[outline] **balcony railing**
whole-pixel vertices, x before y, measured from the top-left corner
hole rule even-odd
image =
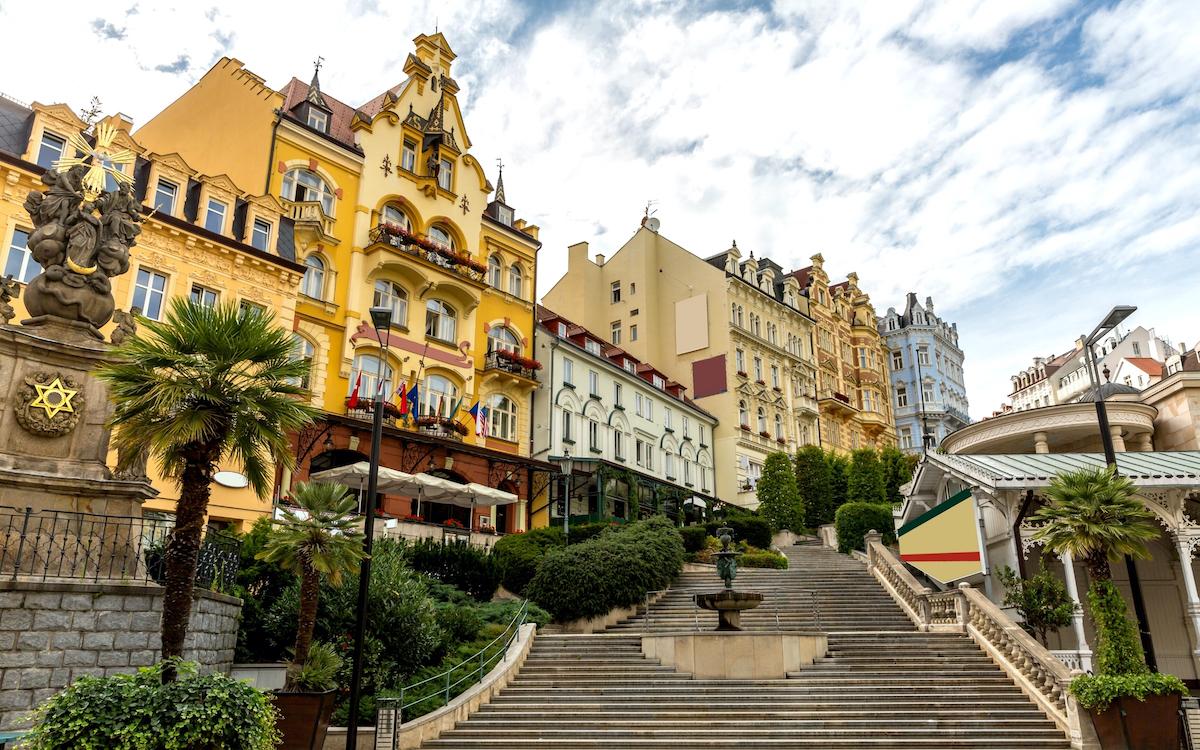
[[[300,232],[309,231],[314,232],[323,241],[332,243],[338,241],[333,233],[335,220],[327,215],[320,201],[293,201],[283,200],[285,206],[296,227]]]
[[[423,259],[428,262],[476,282],[483,283],[487,268],[472,258],[466,253],[461,253],[445,246],[397,227],[386,225],[378,225],[369,231],[369,244],[385,244],[409,255]]]
[[[415,419],[401,416],[396,404],[386,403],[383,421],[385,425],[418,432],[422,434],[449,440],[462,441],[468,432],[467,427],[458,421],[439,416],[425,415]],[[373,401],[360,401],[355,408],[346,407],[346,416],[366,422],[373,421]]]
[[[77,512],[8,507],[0,507],[0,575],[13,579],[48,579],[150,581],[162,584],[165,574],[165,547],[174,525],[174,521],[127,516],[114,516]],[[232,586],[239,565],[240,541],[235,537],[210,529],[204,535],[197,561],[196,584],[202,587],[223,590]]]
[[[533,366],[533,360],[523,361],[500,351],[489,351],[485,357],[485,370],[498,370],[533,380],[537,379],[536,373],[538,368]]]

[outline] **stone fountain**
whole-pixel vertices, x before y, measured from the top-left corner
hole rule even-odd
[[[741,612],[756,608],[762,603],[763,597],[761,593],[733,590],[732,583],[737,574],[737,558],[741,553],[731,548],[734,531],[728,527],[722,527],[716,530],[723,549],[713,554],[717,557],[717,571],[724,584],[724,590],[712,593],[701,593],[694,596],[695,604],[702,609],[718,612],[719,620],[717,631],[741,631],[740,622]]]

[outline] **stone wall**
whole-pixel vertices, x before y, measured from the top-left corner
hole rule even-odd
[[[153,584],[126,583],[122,584],[28,581],[0,581],[0,730],[28,727],[27,714],[36,705],[80,676],[128,672],[157,662],[161,646],[159,634],[163,588]],[[242,600],[208,591],[197,591],[184,658],[199,662],[202,672],[231,670]]]

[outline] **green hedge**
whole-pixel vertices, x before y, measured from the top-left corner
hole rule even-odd
[[[785,556],[772,550],[754,550],[743,553],[737,560],[738,566],[742,568],[788,569],[788,561]]]
[[[839,551],[845,553],[851,550],[865,550],[864,536],[873,529],[882,533],[885,544],[896,542],[891,504],[859,503],[845,503],[835,512],[835,520]]]
[[[768,521],[756,515],[746,512],[730,512],[724,521],[716,522],[710,522],[706,524],[707,534],[717,537],[716,530],[725,525],[733,529],[735,541],[747,541],[750,545],[764,549],[771,547],[772,531]]]
[[[1174,675],[1158,673],[1098,675],[1080,675],[1073,679],[1069,688],[1082,707],[1089,710],[1105,711],[1113,700],[1119,698],[1130,697],[1142,700],[1151,695],[1188,695],[1188,690],[1182,681]]]
[[[513,534],[502,537],[493,547],[493,556],[502,585],[509,591],[515,594],[522,595],[535,574],[539,564],[549,549],[565,546],[564,535],[560,527],[544,527],[520,534]]]
[[[149,748],[204,748],[208,750],[272,750],[280,739],[276,727],[276,711],[269,696],[245,683],[220,674],[198,676],[196,663],[179,663],[179,680],[162,685],[162,664],[141,669],[136,673],[102,677],[82,676],[36,709],[33,728],[23,747],[32,750],[145,750]]]
[[[569,528],[569,544],[577,544],[586,541],[599,535],[614,525],[606,522],[589,522],[587,523],[572,524]]]
[[[489,552],[460,541],[441,541],[427,539],[410,544],[407,555],[410,567],[419,572],[424,573],[442,582],[462,589],[479,601],[489,601],[499,585],[499,576],[493,557]]]
[[[526,594],[559,621],[598,616],[618,607],[626,607],[642,602],[647,592],[664,589],[681,570],[684,554],[682,536],[669,519],[660,516],[619,527],[585,542],[549,552],[528,585]]]
[[[687,526],[679,529],[683,542],[685,553],[695,553],[704,549],[709,533],[706,526]]]

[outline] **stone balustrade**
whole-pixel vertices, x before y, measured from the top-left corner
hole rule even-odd
[[[962,582],[956,590],[935,592],[918,582],[883,542],[879,533],[873,531],[865,536],[868,569],[922,631],[960,631],[972,638],[1046,714],[1068,734],[1073,748],[1098,748],[1090,722],[1082,717],[1081,709],[1068,690],[1070,682],[1079,671],[1070,669],[1015,622],[983,593]]]

